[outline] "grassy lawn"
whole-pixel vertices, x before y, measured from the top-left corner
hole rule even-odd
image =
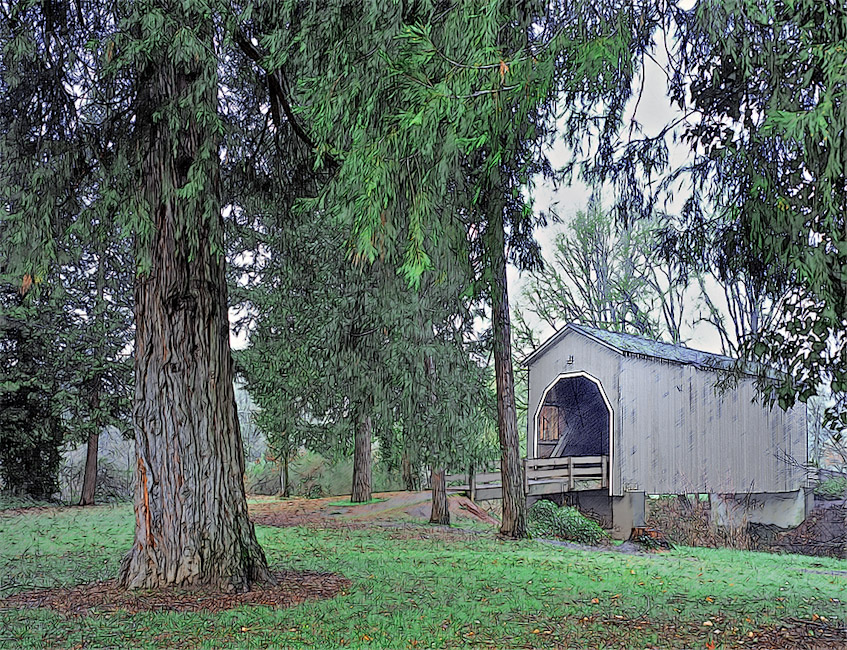
[[[471,646],[482,647],[651,648],[775,647],[761,644],[777,636],[785,624],[797,638],[781,647],[842,647],[838,645],[815,645],[815,631],[839,638],[837,628],[847,621],[847,573],[847,561],[733,551],[684,548],[658,555],[625,555],[620,553],[571,550],[537,541],[504,542],[486,534],[430,534],[427,528],[320,529],[258,527],[270,563],[276,567],[341,573],[353,582],[350,590],[335,598],[278,610],[262,606],[244,607],[220,614],[160,612],[131,614],[121,611],[74,618],[43,610],[0,610],[0,648],[87,647],[359,647],[410,648]],[[130,506],[73,508],[0,515],[0,598],[25,589],[75,584],[115,577],[122,552],[131,544],[133,517]]]

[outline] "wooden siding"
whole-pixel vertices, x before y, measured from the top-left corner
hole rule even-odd
[[[692,492],[730,493],[793,491],[802,486],[803,472],[788,461],[789,456],[801,465],[806,462],[805,408],[800,406],[787,412],[776,406],[770,408],[755,402],[755,386],[752,378],[742,378],[735,388],[722,392],[715,388],[718,373],[650,358],[622,357],[620,382],[619,417],[622,445],[615,449],[615,461],[620,467],[622,488],[654,494]]]
[[[554,345],[532,360],[529,376],[527,426],[527,457],[537,458],[535,442],[538,436],[536,416],[545,390],[552,385],[561,374],[585,372],[598,380],[612,406],[614,424],[613,447],[617,446],[614,439],[618,437],[618,415],[615,406],[618,401],[618,384],[621,355],[575,332],[568,332]],[[612,458],[611,484],[612,494],[619,494],[620,472],[616,462]],[[568,364],[569,357],[573,357],[573,363]]]

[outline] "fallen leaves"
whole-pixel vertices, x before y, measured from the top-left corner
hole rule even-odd
[[[257,585],[253,590],[242,593],[229,593],[195,589],[190,590],[173,588],[129,591],[120,587],[115,580],[87,584],[70,588],[45,589],[18,593],[0,601],[0,608],[46,608],[71,616],[84,616],[93,611],[126,611],[130,613],[145,611],[203,611],[218,612],[244,605],[261,605],[282,608],[289,607],[306,601],[332,598],[350,587],[350,581],[342,576],[330,573],[283,571],[274,573],[276,585]],[[241,627],[241,632],[247,632],[249,628]]]

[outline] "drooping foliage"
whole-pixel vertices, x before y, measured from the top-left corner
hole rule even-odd
[[[458,5],[416,2],[378,8],[353,3],[315,12],[298,3],[282,3],[253,36],[267,54],[262,60],[267,70],[288,75],[301,64],[304,73],[295,77],[305,98],[301,108],[319,157],[338,171],[307,208],[340,215],[340,221],[352,224],[355,254],[373,261],[387,248],[404,251],[400,270],[416,285],[425,272],[436,268],[432,253],[447,242],[465,241],[458,255],[467,254],[477,275],[476,290],[491,301],[504,479],[504,533],[522,537],[525,518],[520,486],[505,273],[506,255],[523,267],[538,261],[532,229],[543,222],[523,190],[537,173],[551,173],[542,148],[552,136],[561,100],[567,141],[574,147],[590,132],[608,148],[619,125],[630,90],[636,54],[647,47],[657,14],[652,8],[626,3],[531,3],[482,2]],[[309,47],[314,42],[335,44],[332,49]],[[318,51],[304,62],[301,55]]]
[[[844,334],[847,317],[847,282],[845,264],[845,120],[847,16],[839,2],[732,0],[704,0],[689,8],[669,7],[665,26],[670,98],[682,111],[658,137],[631,140],[614,162],[595,166],[595,179],[615,178],[619,186],[622,212],[633,218],[650,212],[655,198],[671,188],[685,199],[670,248],[678,259],[690,258],[692,265],[711,266],[726,287],[740,287],[737,301],[756,322],[739,329],[738,355],[784,371],[783,381],[772,394],[770,382],[762,387],[786,406],[814,395],[821,384],[831,383],[836,392],[846,388],[847,349]],[[657,184],[646,184],[668,168],[670,134],[692,153],[688,163]],[[660,190],[651,195],[645,188]]]
[[[847,133],[847,15],[838,2],[763,2],[740,0],[733,2],[701,2],[690,12],[681,15],[679,57],[686,73],[677,75],[677,102],[684,103],[683,88],[688,88],[696,114],[686,136],[703,151],[693,169],[695,180],[715,206],[719,218],[729,221],[744,253],[729,263],[749,271],[759,283],[787,283],[793,290],[782,302],[783,317],[744,344],[759,358],[776,363],[795,379],[779,388],[782,403],[811,397],[821,381],[830,380],[835,391],[847,390],[847,347],[843,338],[847,319],[847,169],[844,155]],[[702,214],[690,203],[692,220]]]

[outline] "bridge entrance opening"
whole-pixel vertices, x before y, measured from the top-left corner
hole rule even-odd
[[[537,458],[550,458],[576,456],[609,456],[611,409],[598,380],[583,374],[561,377],[547,390],[537,417]]]

